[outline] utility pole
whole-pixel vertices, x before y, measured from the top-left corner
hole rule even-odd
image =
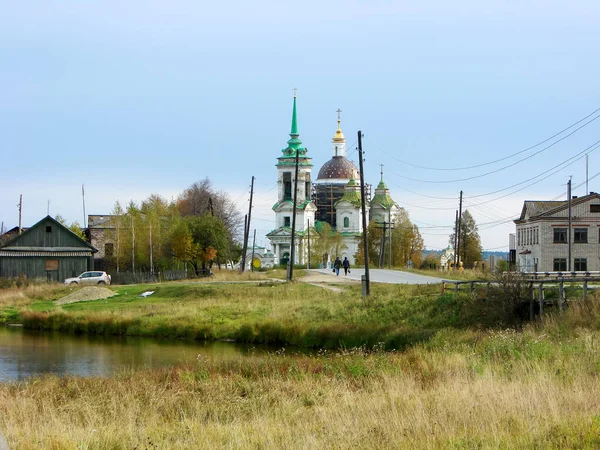
[[[248,218],[247,213],[244,217],[244,233],[243,238],[242,253],[244,250],[244,244],[247,240],[248,238],[247,234],[248,230],[247,228]],[[243,270],[245,259],[244,254],[242,254],[239,271],[241,272],[239,273],[243,272]]]
[[[455,268],[460,268],[460,248],[461,240],[460,235],[461,231],[462,211],[462,200],[463,192],[461,189],[460,193],[459,210],[458,220],[457,241],[457,262]]]
[[[20,194],[19,209],[19,219],[18,224],[19,222],[18,230],[18,234],[21,234],[22,232],[22,194]]]
[[[244,272],[245,270],[246,259],[246,255],[248,248],[249,231],[251,222],[251,216],[253,197],[253,189],[255,177],[252,175],[251,184],[250,196],[249,207],[249,211],[247,217],[247,221],[245,229],[243,248],[242,259],[242,264],[240,268],[240,272]]]
[[[384,219],[383,224],[383,228],[381,242],[379,265],[380,268],[383,268],[385,263],[385,253],[386,233],[386,223]]]
[[[254,264],[253,264],[255,252],[256,231],[256,229],[254,229],[253,244],[252,249],[251,266],[251,270],[253,273],[254,269]]]
[[[297,187],[298,175],[299,155],[298,150],[296,150],[295,161],[295,172],[294,185],[293,208],[291,240],[290,259],[288,268],[287,281],[292,281],[293,277],[293,272],[295,260],[295,234],[296,222],[297,200]]]
[[[456,210],[455,227],[454,247],[454,254],[453,269],[457,269],[457,247],[458,227],[458,210]]]
[[[307,269],[310,269],[310,219],[307,220],[308,225],[307,229],[308,247],[308,254],[307,265]]]
[[[571,261],[572,241],[571,235],[572,219],[572,212],[571,197],[572,199],[571,190],[571,178],[570,178],[567,185],[568,207],[568,231],[567,235],[568,243],[568,252],[567,271],[570,272],[572,271]]]
[[[363,298],[370,295],[369,257],[368,253],[367,232],[366,207],[364,176],[363,163],[362,138],[362,134],[360,130],[358,132],[358,141],[359,161],[360,177],[361,199],[363,234],[363,250],[365,262],[365,273],[364,277],[365,287]]]
[[[389,261],[388,268],[391,269],[392,263],[392,230],[393,230],[391,218],[391,206],[388,212],[389,226],[389,241],[388,245],[389,249]]]

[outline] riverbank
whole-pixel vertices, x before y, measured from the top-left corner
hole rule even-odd
[[[597,319],[597,308],[584,310],[571,310],[560,319],[547,317],[543,323],[517,331],[440,330],[427,341],[401,353],[382,351],[380,347],[321,353],[313,356],[293,356],[282,350],[276,353],[216,358],[200,354],[192,365],[156,370],[124,371],[110,378],[44,377],[17,383],[0,384],[0,427],[11,447],[23,449],[54,448],[68,449],[85,448],[109,449],[144,448],[455,448],[594,448],[600,445],[600,406],[596,400],[600,394],[597,331],[572,325],[593,314]]]
[[[233,340],[237,342],[320,348],[348,348],[383,343],[387,349],[402,349],[427,339],[439,329],[449,327],[486,326],[499,323],[498,311],[489,308],[484,301],[467,295],[456,297],[452,294],[440,295],[439,286],[397,285],[373,285],[372,294],[367,303],[363,302],[359,283],[337,284],[339,292],[332,292],[321,287],[303,283],[282,283],[266,280],[257,284],[228,284],[172,283],[111,287],[117,295],[105,299],[57,306],[57,300],[65,295],[65,288],[59,287],[48,291],[45,297],[38,293],[31,297],[18,297],[16,301],[0,301],[0,320],[5,323],[18,322],[28,329],[57,331],[75,334],[121,335],[198,340]],[[154,291],[150,297],[139,297],[146,291]]]

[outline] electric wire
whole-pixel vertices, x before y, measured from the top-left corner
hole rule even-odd
[[[540,146],[560,135],[599,112],[600,108],[599,108],[566,128],[546,139],[534,145],[524,149],[502,158],[492,161],[475,165],[456,168],[436,168],[418,165],[405,161],[399,159],[389,153],[369,140],[369,144],[374,146],[399,162],[413,167],[427,170],[446,171],[454,171],[467,170],[481,167],[494,164],[511,158]],[[600,117],[600,115],[597,116],[571,133],[555,142],[553,145],[569,137],[573,134],[591,123]],[[530,156],[536,156],[534,154]]]

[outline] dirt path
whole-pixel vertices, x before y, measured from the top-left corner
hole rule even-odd
[[[338,293],[343,293],[344,291],[343,287],[333,286],[331,284],[344,285],[355,284],[359,282],[347,278],[342,275],[338,276],[322,273],[315,271],[308,271],[303,277],[299,278],[299,281],[315,286],[330,290],[330,291]]]

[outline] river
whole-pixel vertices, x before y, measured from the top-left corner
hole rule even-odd
[[[250,348],[254,347],[225,342],[195,342],[159,340],[139,337],[75,336],[57,333],[39,332],[24,330],[18,327],[0,327],[0,382],[15,381],[43,374],[90,376],[108,376],[121,369],[145,367],[149,368],[169,366],[181,363],[193,363],[199,354],[219,356],[242,354],[247,354]]]

